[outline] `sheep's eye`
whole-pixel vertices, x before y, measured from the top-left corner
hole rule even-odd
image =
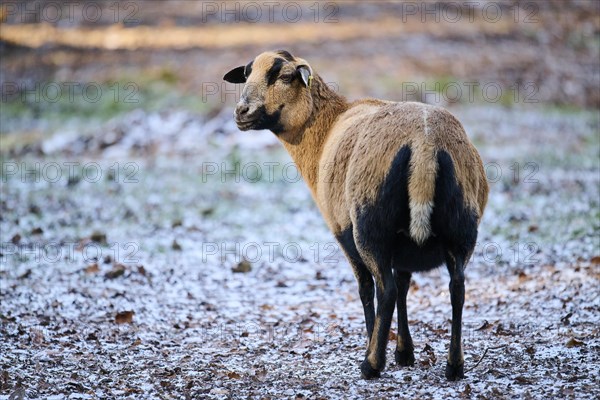
[[[293,75],[289,74],[285,74],[287,75],[281,75],[279,78],[282,82],[287,83],[291,83],[291,82],[293,79]]]

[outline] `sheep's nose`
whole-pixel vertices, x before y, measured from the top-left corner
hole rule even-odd
[[[243,116],[248,113],[249,109],[249,105],[245,104],[240,104],[242,105],[238,105],[236,109],[236,114],[239,116]]]

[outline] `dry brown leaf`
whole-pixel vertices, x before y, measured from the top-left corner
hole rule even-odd
[[[125,265],[118,263],[114,263],[113,266],[112,270],[106,273],[105,276],[106,279],[115,279],[121,276],[125,273],[126,267]]]
[[[21,240],[21,235],[17,234],[15,234],[11,239],[11,241],[14,245],[18,245]]]
[[[227,375],[229,379],[240,379],[241,377],[241,375],[237,373],[232,371],[233,372],[229,372]]]
[[[121,324],[132,323],[134,312],[135,311],[123,311],[118,313],[115,317],[115,321],[117,324]]]
[[[107,237],[105,233],[104,232],[96,231],[91,234],[90,239],[91,241],[96,242],[102,245],[106,245],[107,243]]]
[[[99,267],[97,263],[94,263],[88,266],[84,269],[85,273],[92,274],[98,273],[100,271]]]
[[[529,384],[533,383],[532,380],[524,376],[518,376],[514,379],[516,383],[523,384]]]
[[[17,279],[22,280],[20,279],[25,279],[29,277],[31,275],[32,271],[31,269],[27,269],[24,273],[18,276]]]
[[[577,347],[581,346],[585,346],[585,343],[582,341],[578,340],[574,338],[572,338],[566,343],[566,347],[569,348]]]
[[[251,263],[247,260],[244,259],[234,267],[232,268],[232,272],[237,273],[245,273],[250,272],[252,268]]]

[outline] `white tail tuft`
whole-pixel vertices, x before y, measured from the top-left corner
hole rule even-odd
[[[430,219],[433,208],[433,204],[431,201],[424,203],[418,203],[411,201],[410,204],[410,235],[415,242],[420,245],[431,235]]]

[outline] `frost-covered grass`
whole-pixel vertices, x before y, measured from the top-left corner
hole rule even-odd
[[[446,273],[443,269],[415,276],[409,296],[409,318],[416,349],[416,366],[400,369],[393,361],[393,340],[388,349],[388,366],[379,381],[361,381],[358,368],[365,346],[363,314],[354,277],[287,155],[268,132],[237,133],[227,109],[209,121],[185,112],[147,113],[136,111],[84,134],[60,132],[40,145],[39,153],[25,152],[17,158],[4,154],[0,230],[2,246],[1,281],[0,399],[20,392],[31,398],[449,398],[597,398],[600,360],[599,318],[599,143],[597,114],[507,110],[495,107],[455,109],[486,161],[492,190],[473,259],[468,268],[464,321],[465,363],[467,379],[451,384],[443,376],[451,316]],[[40,171],[40,179],[21,174],[24,168]],[[60,180],[53,175],[54,163],[62,170]]]

